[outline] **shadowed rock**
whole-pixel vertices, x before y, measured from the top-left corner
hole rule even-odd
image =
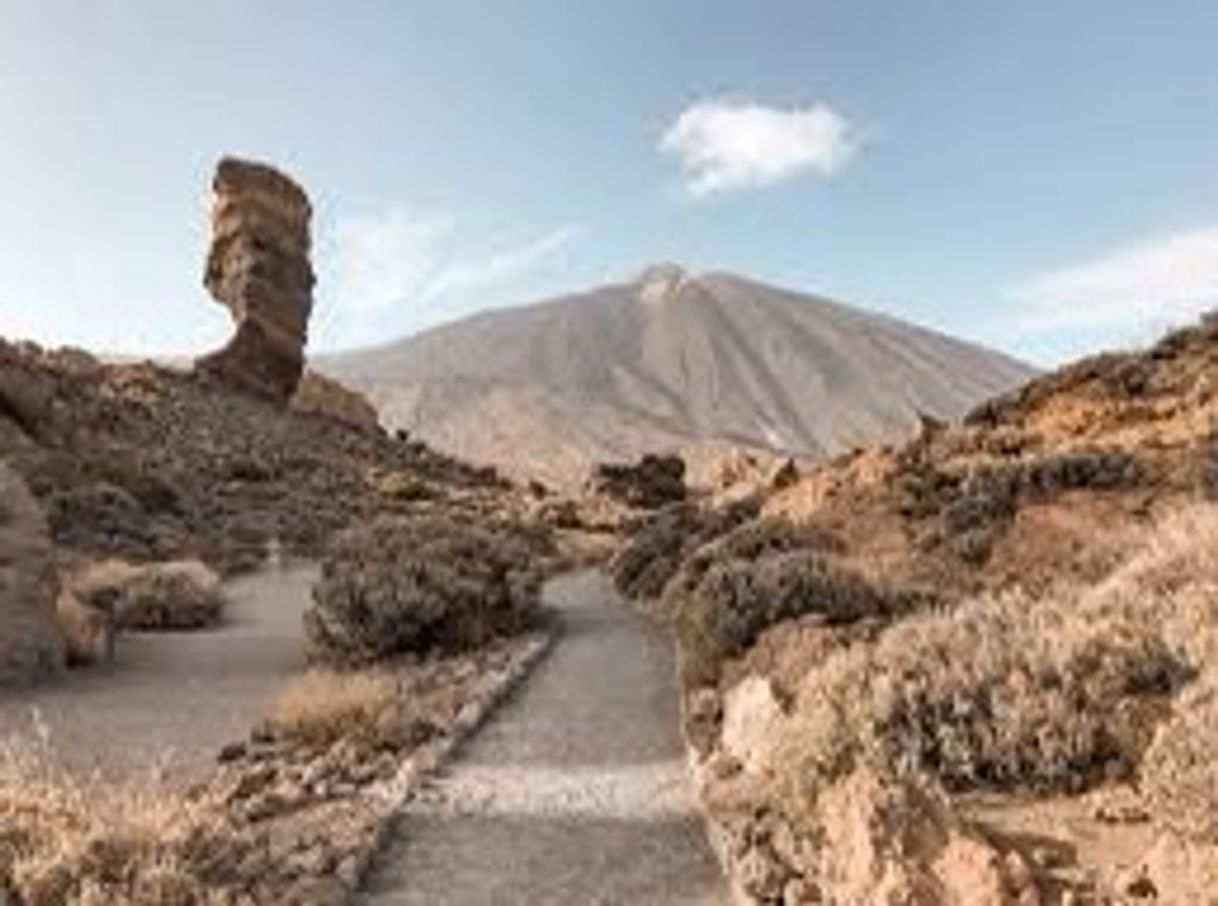
[[[54,578],[51,546],[44,517],[21,478],[7,466],[0,462],[0,684],[29,682],[58,670],[63,661],[62,647],[53,623]]]
[[[203,282],[215,299],[229,308],[237,330],[225,348],[199,359],[197,368],[240,388],[286,405],[295,390],[302,374],[314,276],[309,258],[311,206],[305,193],[294,181],[269,165],[227,157],[219,162],[213,182],[214,199],[211,215],[212,236]]]

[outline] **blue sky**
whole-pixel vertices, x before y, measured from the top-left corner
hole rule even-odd
[[[1107,344],[1133,341],[1218,301],[1218,4],[1196,0],[995,2],[755,0],[467,0],[332,3],[0,0],[0,334],[142,353],[186,353],[217,344],[228,334],[227,316],[200,288],[206,186],[215,158],[230,151],[276,161],[298,177],[313,195],[319,284],[313,335],[316,349],[375,342],[487,306],[516,303],[630,274],[651,261],[672,259],[696,269],[728,269],[881,310],[1048,362]]]

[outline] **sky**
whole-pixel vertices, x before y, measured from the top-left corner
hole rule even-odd
[[[219,345],[231,331],[227,315],[201,288],[209,178],[216,159],[229,152],[274,162],[299,179],[313,198],[317,289],[310,348],[323,350],[377,343],[488,307],[517,304],[629,276],[655,261],[677,261],[692,270],[728,270],[884,312],[995,346],[1045,365],[1106,346],[1139,342],[1218,303],[1218,8],[1211,0],[1034,0],[982,3],[971,0],[406,0],[344,3],[212,0],[0,0],[0,335],[134,354],[187,354]]]

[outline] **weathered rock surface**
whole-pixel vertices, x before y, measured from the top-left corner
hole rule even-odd
[[[203,282],[215,299],[229,308],[237,329],[226,347],[199,360],[196,366],[234,385],[286,404],[296,389],[303,370],[303,358],[315,279],[309,258],[311,206],[305,193],[292,179],[266,164],[226,157],[219,162],[213,182],[214,199],[211,217],[212,236]]]
[[[307,370],[303,375],[291,399],[290,408],[299,413],[324,417],[363,430],[380,431],[379,415],[377,410],[362,393],[350,389],[338,382],[312,370]]]
[[[44,517],[22,479],[4,463],[0,462],[0,685],[12,682],[29,682],[59,669],[63,661],[62,647],[53,622],[54,576],[51,546]]]

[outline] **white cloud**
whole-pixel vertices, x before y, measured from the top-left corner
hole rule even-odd
[[[1040,275],[1015,291],[1016,298],[1026,306],[1020,320],[1025,333],[1042,334],[1071,330],[1142,332],[1185,320],[1218,305],[1218,226],[1211,226],[1155,237],[1110,251],[1094,260]]]
[[[700,101],[685,109],[662,137],[658,148],[679,158],[687,190],[695,196],[770,185],[806,172],[814,172],[828,178],[841,170],[857,152],[855,129],[842,115],[823,103],[785,108],[719,98]]]
[[[337,347],[389,340],[402,333],[463,312],[489,300],[473,298],[470,293],[492,287],[503,288],[528,275],[581,234],[579,227],[565,226],[519,243],[468,243],[455,219],[444,217],[412,217],[398,210],[384,215],[340,220],[323,255],[323,285],[331,288],[316,313],[319,345]]]
[[[433,288],[436,293],[458,289],[476,288],[493,284],[530,269],[577,238],[582,231],[579,227],[569,225],[551,231],[530,242],[517,246],[502,248],[489,254],[481,260],[455,261],[438,277]]]

